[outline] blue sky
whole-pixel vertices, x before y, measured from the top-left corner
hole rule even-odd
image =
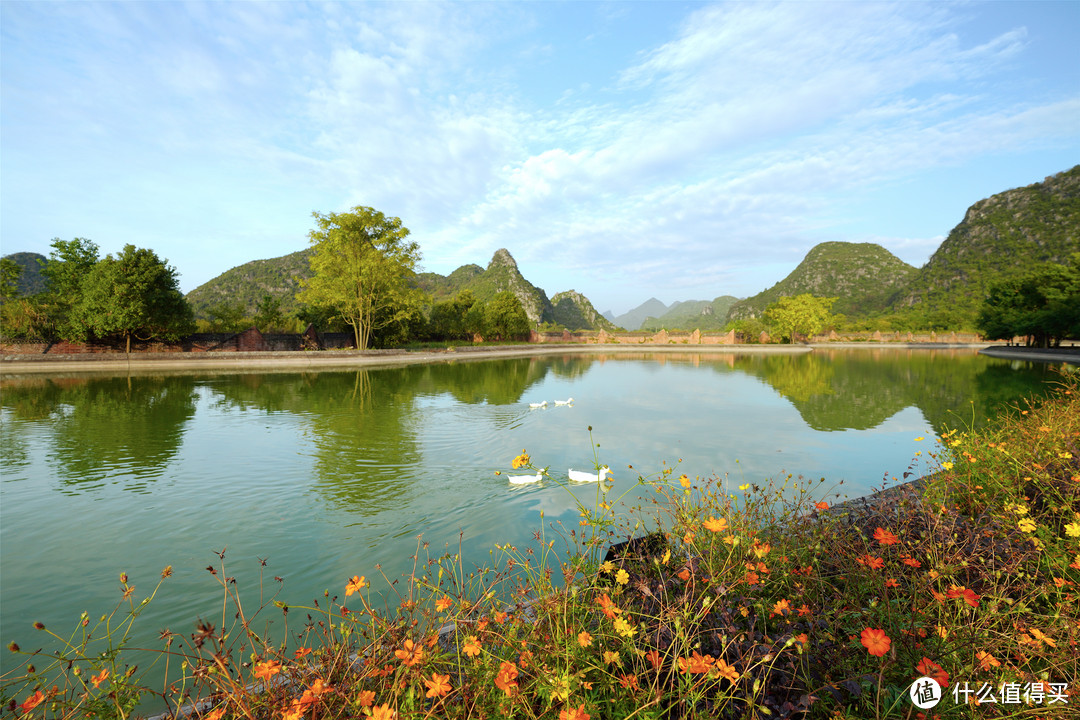
[[[0,183],[0,252],[48,252],[52,238],[90,237],[107,254],[129,244],[153,249],[178,269],[184,292],[245,261],[283,255],[307,247],[312,215],[365,205],[401,218],[423,250],[423,269],[446,274],[465,262],[486,265],[496,248],[509,248],[525,276],[551,294],[572,288],[587,294],[599,309],[622,313],[653,295],[664,301],[752,295],[786,276],[817,242],[877,242],[912,265],[923,265],[970,204],[993,193],[1033,183],[1080,162],[1080,2],[751,2],[335,3],[9,2],[0,3]]]

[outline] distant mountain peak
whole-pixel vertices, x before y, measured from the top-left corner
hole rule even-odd
[[[495,267],[502,266],[508,267],[519,270],[516,262],[508,250],[504,248],[499,248],[494,254],[487,267],[488,271]]]

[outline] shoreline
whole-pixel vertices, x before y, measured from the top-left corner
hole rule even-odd
[[[305,369],[345,369],[363,367],[387,367],[431,363],[445,363],[564,354],[626,353],[651,354],[689,353],[712,356],[739,354],[798,354],[831,349],[856,349],[880,351],[905,350],[973,350],[991,357],[1032,361],[1080,364],[1080,346],[1045,350],[1019,347],[988,346],[984,343],[819,343],[801,345],[688,345],[560,344],[459,347],[447,350],[411,350],[325,351],[145,353],[128,356],[111,354],[59,355],[8,355],[0,358],[0,377],[28,374],[115,372],[119,371],[224,369],[248,372]]]

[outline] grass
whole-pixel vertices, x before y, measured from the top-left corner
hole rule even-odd
[[[889,502],[831,509],[822,484],[791,477],[726,494],[719,479],[692,479],[672,468],[638,480],[648,500],[628,509],[595,488],[595,498],[578,499],[579,525],[538,527],[531,547],[497,546],[487,567],[467,569],[458,552],[431,557],[426,543],[418,544],[412,572],[401,581],[382,578],[394,603],[380,608],[367,578],[358,574],[305,607],[287,607],[271,598],[252,611],[243,603],[221,555],[210,569],[221,590],[221,607],[184,635],[163,630],[160,647],[147,652],[127,647],[127,632],[154,593],[139,601],[124,576],[117,607],[94,624],[84,615],[68,637],[39,626],[63,648],[54,654],[9,646],[24,666],[0,678],[0,702],[11,717],[132,717],[140,699],[173,708],[201,699],[188,712],[198,718],[560,718],[916,718],[1075,717],[1080,631],[1080,386],[1066,375],[1052,398],[1007,412],[990,428],[974,432],[961,427],[928,439],[917,461],[935,470],[919,492],[902,493]],[[909,687],[922,675],[941,683],[944,698],[924,715],[909,699]],[[163,666],[167,680],[161,688],[148,688],[139,679],[154,663]],[[604,558],[610,544],[640,534],[643,527],[653,531]],[[511,466],[537,469],[524,451]]]

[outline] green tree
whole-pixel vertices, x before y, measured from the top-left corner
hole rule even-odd
[[[976,324],[988,339],[1011,339],[1018,336],[1025,336],[1027,345],[1037,347],[1059,346],[1062,339],[1069,337],[1080,337],[1080,253],[1074,253],[1070,266],[1047,264],[1024,275],[999,282],[991,286],[979,312]]]
[[[432,338],[450,340],[471,339],[474,334],[483,332],[484,319],[483,304],[478,301],[469,289],[464,289],[450,300],[435,303],[430,314],[429,330]]]
[[[773,332],[789,342],[794,342],[796,335],[811,336],[821,333],[830,323],[832,318],[830,310],[837,298],[820,298],[806,293],[797,296],[782,297],[775,303],[768,306],[764,313],[765,322],[772,326]]]
[[[18,295],[18,279],[22,272],[22,267],[9,258],[0,258],[0,300],[5,300],[13,298]]]
[[[82,336],[82,328],[74,317],[74,310],[81,301],[83,283],[99,260],[98,245],[88,239],[76,238],[67,242],[55,237],[51,243],[52,251],[41,272],[46,281],[47,289],[41,309],[45,317],[43,332],[49,335],[66,339],[76,339]]]
[[[210,320],[211,332],[237,333],[244,330],[244,316],[245,308],[241,303],[234,301],[224,301],[207,307],[206,313]]]
[[[353,329],[357,349],[362,350],[369,346],[373,332],[389,325],[407,320],[413,313],[419,294],[411,285],[420,256],[418,243],[407,240],[409,232],[397,217],[389,217],[369,207],[358,206],[346,213],[314,214],[318,227],[309,234],[313,249],[309,260],[314,276],[301,282],[302,290],[297,297],[301,302],[334,309],[334,313]]]
[[[529,320],[519,299],[511,291],[501,291],[485,306],[485,327],[486,335],[499,340],[519,339],[528,336],[530,329]]]
[[[282,299],[279,297],[275,297],[267,293],[262,298],[256,305],[256,313],[254,319],[257,327],[266,331],[278,327],[282,324],[284,317],[282,310]]]
[[[129,354],[132,336],[145,340],[155,337],[173,341],[193,330],[194,322],[192,309],[179,291],[175,268],[169,266],[152,251],[128,244],[116,257],[109,255],[95,264],[81,284],[82,294],[74,310],[74,320],[83,337],[90,335],[101,338],[111,335],[120,335],[126,340],[126,350]]]

